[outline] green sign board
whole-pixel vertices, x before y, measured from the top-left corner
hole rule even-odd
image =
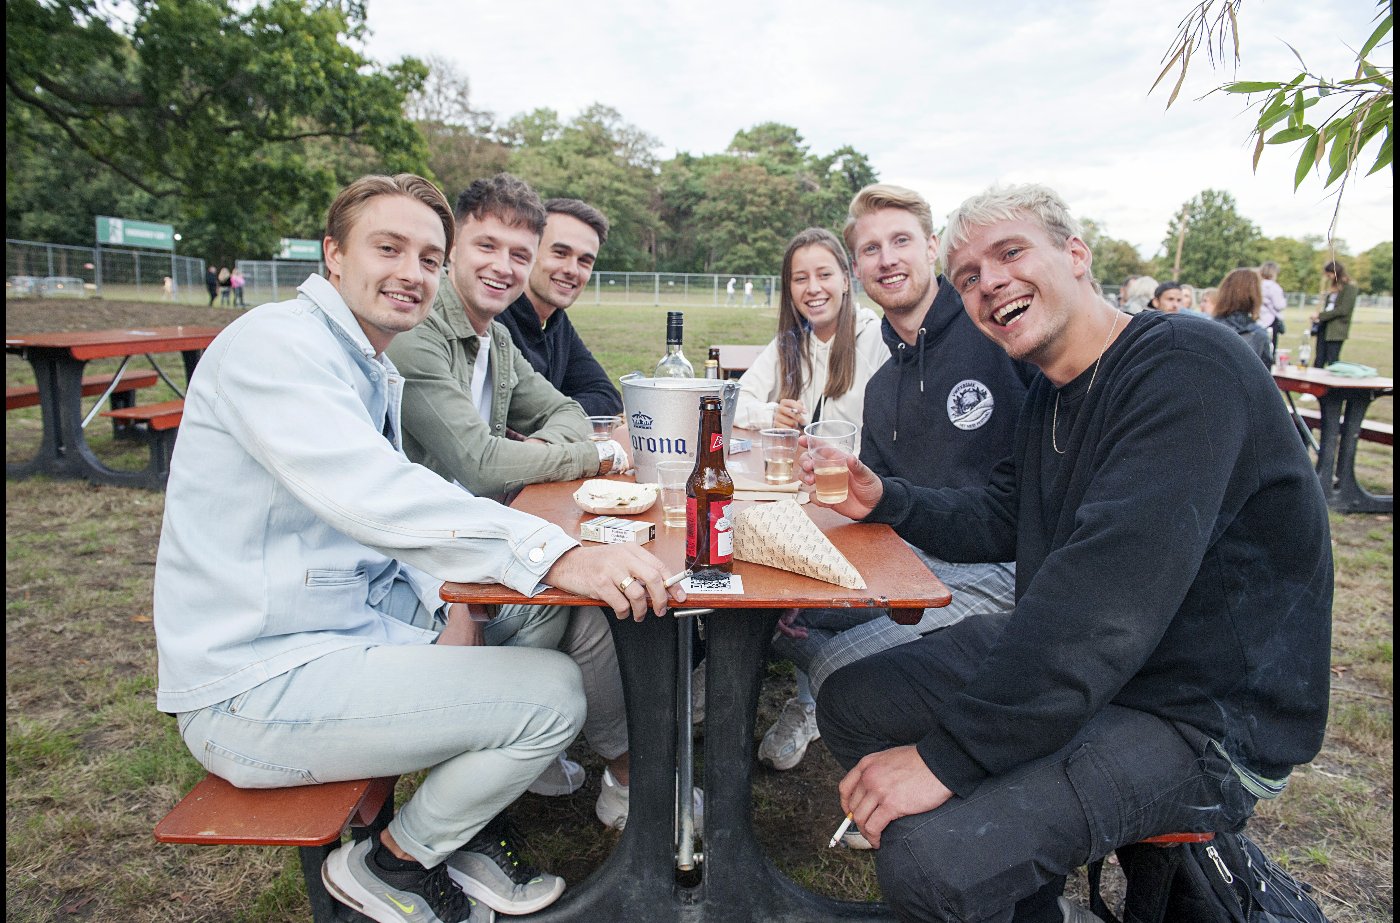
[[[320,261],[322,257],[322,242],[318,240],[282,238],[280,242],[280,251],[278,255],[279,259],[296,260]]]
[[[174,226],[107,216],[96,216],[96,240],[99,245],[129,246],[149,248],[174,251]]]

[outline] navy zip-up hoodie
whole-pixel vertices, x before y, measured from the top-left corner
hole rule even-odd
[[[938,291],[922,322],[914,345],[905,344],[885,317],[881,331],[893,357],[867,382],[860,452],[862,461],[883,477],[896,476],[925,487],[982,487],[997,464],[1011,452],[1013,437],[1029,383],[1039,372],[1034,366],[1014,360],[980,332],[965,312],[961,298],[945,277],[938,276]]]

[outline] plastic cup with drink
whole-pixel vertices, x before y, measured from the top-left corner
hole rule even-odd
[[[846,499],[848,491],[848,458],[856,454],[856,442],[857,428],[855,424],[840,420],[828,420],[808,424],[803,430],[807,437],[807,454],[811,459],[815,476],[815,496],[818,501],[829,504],[840,503]]]
[[[1289,349],[1285,348],[1279,348],[1276,352],[1276,359],[1277,369],[1282,372],[1287,372],[1290,367],[1290,360],[1291,354]]]
[[[772,484],[789,484],[795,480],[795,466],[798,449],[799,430],[784,428],[762,429],[761,434],[765,482]]]
[[[670,460],[657,463],[657,475],[663,512],[663,521],[666,526],[686,527],[686,483],[694,467],[693,462],[686,460],[680,461]]]
[[[596,442],[605,442],[612,438],[614,429],[622,423],[619,415],[597,415],[588,417],[591,426],[590,439]]]

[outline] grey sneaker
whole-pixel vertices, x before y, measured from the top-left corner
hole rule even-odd
[[[842,844],[848,848],[856,850],[873,850],[873,846],[857,827],[853,825],[841,838]]]
[[[617,782],[609,770],[605,768],[600,793],[595,805],[595,814],[604,825],[617,830],[624,830],[630,809],[630,793],[628,787]],[[696,833],[703,834],[704,820],[704,807],[703,794],[697,786],[693,791],[693,812]]]
[[[764,735],[758,750],[758,760],[779,771],[790,770],[798,765],[807,751],[809,744],[820,737],[815,716],[815,705],[802,705],[795,697],[787,700],[777,720]]]
[[[586,772],[580,764],[567,758],[567,753],[561,753],[555,761],[551,763],[529,787],[527,791],[541,796],[554,797],[566,796],[575,792],[583,785],[586,778]]]
[[[561,877],[542,871],[522,859],[517,843],[519,836],[513,824],[503,816],[498,816],[465,845],[449,856],[445,863],[451,878],[465,893],[501,913],[512,915],[531,913],[555,902],[564,891],[565,883]]]
[[[1104,923],[1102,919],[1088,910],[1083,908],[1063,897],[1057,899],[1065,923]]]
[[[322,878],[328,892],[339,901],[378,923],[492,923],[496,916],[491,909],[467,897],[449,876],[446,862],[428,870],[422,867],[401,871],[382,869],[368,855],[377,846],[375,837],[340,846],[328,856],[322,866]]]

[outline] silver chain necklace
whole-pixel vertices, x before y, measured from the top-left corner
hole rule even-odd
[[[1119,319],[1124,315],[1115,309],[1115,317],[1094,366],[1089,384],[1084,394],[1085,399],[1092,389],[1104,354],[1117,328]],[[1066,451],[1059,449],[1057,441],[1058,413],[1060,403],[1060,390],[1057,391],[1052,420],[1052,448],[1057,454],[1064,455]]]

